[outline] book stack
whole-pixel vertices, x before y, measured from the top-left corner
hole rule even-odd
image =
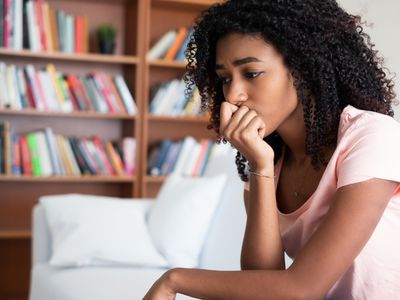
[[[185,51],[190,40],[193,30],[192,28],[181,27],[176,30],[174,29],[167,32],[152,46],[147,55],[147,58],[150,60],[160,59],[181,61],[185,61]]]
[[[74,16],[61,10],[50,8],[48,3],[43,0],[0,0],[0,47],[11,48],[17,50],[24,48],[34,51],[59,51],[69,53],[78,52],[85,53],[89,51],[88,20],[87,16]]]
[[[121,75],[110,76],[103,72],[92,72],[88,74],[81,75],[69,74],[62,74],[55,69],[54,65],[48,64],[43,70],[35,70],[34,66],[30,64],[22,68],[12,64],[10,66],[0,61],[0,108],[9,108],[18,110],[26,108],[31,108],[40,111],[58,111],[62,112],[83,111],[92,111],[104,113],[126,113],[133,116],[137,110],[135,102],[127,86],[125,81]]]
[[[202,176],[210,158],[219,146],[213,140],[207,139],[196,140],[192,137],[187,137],[180,141],[164,140],[159,144],[152,148],[149,155],[148,165],[148,169],[147,171],[149,175],[158,176],[165,176],[172,173],[180,174],[186,176]]]
[[[153,89],[149,107],[149,112],[155,115],[184,116],[205,116],[206,112],[202,108],[200,95],[197,87],[193,87],[190,93],[186,92],[186,86],[183,80],[175,79],[166,83],[160,83]]]
[[[70,176],[93,175],[118,176],[127,175],[132,176],[135,171],[135,165],[136,139],[127,137],[119,143],[113,143],[103,140],[98,136],[88,138],[68,137],[56,134],[48,127],[30,132],[26,134],[16,134],[8,121],[4,121],[0,123],[0,174],[11,175],[54,176]]]

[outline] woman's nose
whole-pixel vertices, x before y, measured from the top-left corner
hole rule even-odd
[[[236,86],[235,86],[232,84],[229,89],[227,94],[226,95],[225,100],[231,104],[238,106],[239,106],[244,102],[248,100],[248,96],[244,89],[240,87]]]

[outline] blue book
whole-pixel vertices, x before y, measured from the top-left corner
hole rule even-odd
[[[151,170],[151,175],[156,176],[160,176],[161,174],[161,169],[162,165],[166,158],[168,153],[168,151],[172,144],[172,141],[167,139],[167,140],[162,141],[160,147],[160,151],[158,156],[157,161],[155,165]]]
[[[175,60],[181,61],[185,60],[185,52],[187,48],[189,42],[194,30],[191,28],[188,32],[186,37],[181,47],[178,51],[175,57]]]

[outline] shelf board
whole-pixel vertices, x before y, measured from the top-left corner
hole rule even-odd
[[[206,124],[210,121],[204,117],[184,116],[170,116],[152,115],[147,115],[147,117],[148,121],[161,122],[165,122],[186,123],[202,123]]]
[[[80,183],[91,183],[89,182],[98,183],[130,183],[135,182],[135,178],[131,176],[89,176],[91,175],[83,176],[31,176],[25,175],[21,176],[7,175],[0,175],[0,182],[48,182],[61,183],[65,182]]]
[[[147,175],[145,176],[144,177],[144,182],[149,183],[163,183],[165,181],[166,177],[167,176],[155,176]]]
[[[0,229],[0,240],[3,239],[27,239],[31,238],[31,230],[27,229]]]
[[[223,2],[223,0],[176,0],[153,0],[153,3],[156,4],[163,4],[176,5],[187,6],[202,7],[206,8],[213,4],[220,2]]]
[[[77,118],[82,118],[105,119],[127,119],[134,120],[135,116],[124,113],[102,113],[96,112],[78,111],[69,113],[61,112],[38,111],[34,109],[23,109],[19,110],[9,109],[0,109],[0,115],[28,116],[49,117],[54,117]]]
[[[187,62],[185,61],[181,61],[167,60],[159,59],[157,60],[148,60],[147,63],[152,67],[161,67],[174,68],[185,69]]]
[[[22,57],[42,59],[49,60],[49,59],[56,60],[74,61],[83,62],[90,62],[97,63],[134,65],[138,63],[139,59],[135,56],[123,55],[106,55],[102,54],[82,53],[72,53],[70,54],[58,52],[53,52],[39,51],[35,52],[30,50],[16,50],[5,48],[0,48],[0,56],[18,57]]]

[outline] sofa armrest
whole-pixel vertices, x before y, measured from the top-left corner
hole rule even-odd
[[[47,224],[45,216],[44,208],[40,204],[36,204],[33,209],[32,222],[32,264],[33,266],[39,263],[46,262],[49,260],[51,253],[51,236]]]

